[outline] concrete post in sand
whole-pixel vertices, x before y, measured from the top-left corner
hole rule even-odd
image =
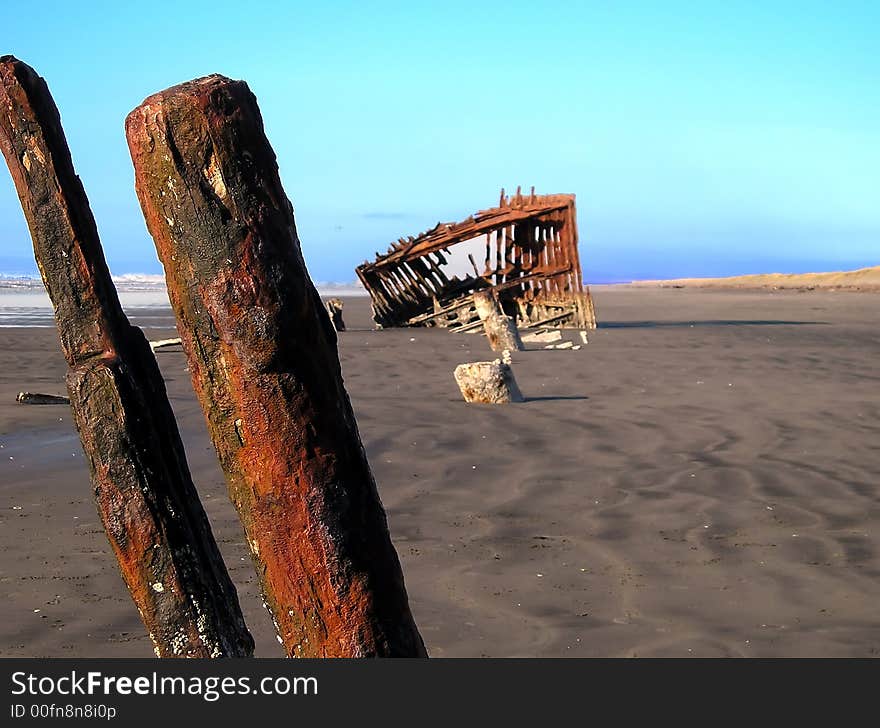
[[[520,338],[515,319],[504,314],[496,295],[493,291],[478,291],[473,294],[473,299],[476,311],[483,324],[486,335],[492,350],[498,352],[523,350],[524,346]]]
[[[497,359],[490,362],[475,362],[458,365],[454,372],[454,377],[466,402],[475,403],[501,404],[525,401],[515,380],[509,361]]]
[[[194,384],[227,480],[231,498],[243,522],[268,609],[273,617],[280,641],[290,657],[426,656],[425,649],[410,612],[401,569],[341,375],[335,332],[303,262],[292,209],[281,185],[275,155],[265,135],[257,102],[246,83],[214,75],[179,85],[149,97],[127,117],[126,126],[139,200],[166,274],[167,286]]]
[[[94,219],[82,185],[75,173],[57,109],[45,83],[32,68],[10,56],[0,57],[0,146],[8,164],[32,235],[36,259],[53,305],[63,351],[69,365],[67,385],[75,421],[90,467],[98,509],[125,581],[160,657],[251,656],[254,643],[244,622],[239,603],[192,482],[176,424],[156,361],[140,329],[130,325],[122,310],[103,255]]]

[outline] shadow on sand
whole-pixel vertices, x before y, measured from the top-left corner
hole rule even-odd
[[[779,320],[704,320],[700,321],[650,321],[598,322],[598,329],[643,328],[665,328],[737,326],[789,326],[812,325],[828,325],[828,322],[814,321]]]
[[[561,395],[557,396],[551,395],[533,397],[529,396],[524,396],[524,401],[515,404],[527,404],[533,402],[551,401],[580,400],[586,401],[590,398],[586,396],[574,395]],[[485,406],[491,408],[496,407],[499,405],[483,403],[468,403],[480,406]],[[448,398],[450,402],[462,403],[463,399],[459,397],[455,398]]]
[[[590,397],[577,395],[560,395],[558,396],[549,395],[545,396],[536,396],[538,397],[525,396],[524,403],[544,401],[580,400],[588,400]]]

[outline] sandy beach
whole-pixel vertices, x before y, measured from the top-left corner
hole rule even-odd
[[[856,270],[808,273],[773,273],[714,278],[689,278],[666,280],[654,280],[636,281],[628,285],[639,287],[703,288],[747,290],[827,290],[880,292],[880,265]]]
[[[347,298],[339,348],[346,382],[403,566],[413,613],[432,656],[790,656],[864,657],[880,655],[880,504],[879,293],[763,292],[620,287],[593,288],[600,327],[580,351],[532,350],[515,354],[513,367],[527,402],[508,406],[475,406],[462,403],[451,373],[457,363],[493,358],[483,337],[424,329],[372,330],[367,298]],[[54,328],[0,328],[0,572],[4,600],[0,656],[151,657],[151,645],[121,579],[93,505],[88,472],[67,407],[16,405],[18,390],[62,394],[65,369]],[[281,656],[207,432],[179,348],[157,353],[180,425],[194,478],[235,583],[260,656]],[[170,310],[134,308],[128,312],[152,339],[173,336]]]

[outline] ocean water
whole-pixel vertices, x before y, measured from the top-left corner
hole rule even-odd
[[[40,280],[28,276],[0,275],[0,328],[38,327],[54,327],[53,310],[48,296]],[[121,304],[134,325],[153,328],[174,328],[175,323],[162,275],[126,274],[114,277]],[[316,287],[322,296],[366,296],[364,289],[357,284],[331,283],[317,283]]]

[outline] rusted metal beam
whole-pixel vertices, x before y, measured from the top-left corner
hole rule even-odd
[[[387,253],[357,267],[357,275],[373,299],[374,317],[379,326],[421,325],[455,325],[454,321],[435,315],[435,299],[444,307],[485,287],[505,292],[502,297],[506,309],[517,312],[524,324],[547,315],[544,309],[549,301],[562,302],[568,314],[565,324],[585,328],[595,328],[595,320],[589,291],[582,284],[578,252],[574,195],[522,195],[519,189],[513,197],[502,196],[498,207],[481,211],[459,223],[442,223],[414,238],[393,244]],[[444,254],[455,246],[483,236],[487,239],[482,273],[472,254],[467,254],[475,273],[460,280],[443,276]],[[434,264],[438,275],[429,276],[424,261]],[[435,264],[430,256],[437,256],[440,264]]]
[[[450,330],[454,333],[475,333],[479,329],[484,328],[484,323],[478,319],[460,326],[450,327]]]
[[[281,643],[291,657],[426,656],[423,644],[410,612],[402,573],[342,378],[336,347],[336,337],[302,259],[292,208],[281,185],[274,153],[266,137],[256,100],[245,82],[212,76],[179,85],[149,97],[127,117],[126,130],[140,203],[166,273],[168,288],[193,380],[236,507],[243,522],[268,609],[273,616]]]
[[[0,57],[0,147],[9,167],[32,235],[36,260],[53,305],[62,348],[69,367],[67,382],[75,423],[90,466],[98,510],[127,586],[160,657],[189,657],[250,656],[254,643],[244,622],[234,587],[226,570],[190,476],[178,430],[156,361],[141,330],[130,325],[122,310],[107,267],[85,191],[74,169],[57,108],[44,81],[27,65],[10,56]]]
[[[524,324],[522,328],[525,329],[535,328],[559,321],[571,316],[570,311],[565,310],[561,312],[535,321]]]
[[[386,255],[375,262],[380,267],[385,267],[408,258],[421,256],[431,252],[444,250],[454,243],[474,238],[504,226],[531,219],[540,214],[548,214],[557,210],[564,210],[569,203],[573,195],[547,195],[537,199],[549,201],[516,207],[494,208],[482,211],[460,223],[441,223],[418,236],[405,246],[395,247]]]

